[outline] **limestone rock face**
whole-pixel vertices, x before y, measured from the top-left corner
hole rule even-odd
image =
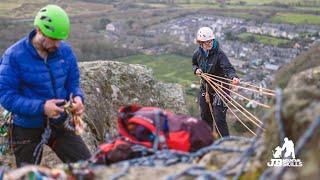
[[[288,84],[288,87],[283,92],[281,108],[281,118],[284,127],[285,135],[297,145],[298,142],[301,137],[308,128],[311,123],[316,120],[316,118],[320,116],[320,93],[319,89],[320,81],[320,67],[316,67],[297,74],[293,76]],[[308,178],[316,178],[320,176],[318,169],[320,166],[320,159],[319,155],[320,149],[320,132],[318,128],[302,149],[301,153],[297,156],[303,163],[303,168],[295,168],[294,171],[288,170],[287,176],[299,179]],[[280,141],[278,130],[278,125],[274,117],[274,111],[269,114],[266,130],[265,139],[265,156],[260,160],[266,164],[272,157],[272,151],[276,147],[282,145]]]
[[[287,88],[299,88],[309,86],[317,87],[319,90],[320,86],[320,66],[319,66],[307,70],[297,74],[292,77],[288,84]]]

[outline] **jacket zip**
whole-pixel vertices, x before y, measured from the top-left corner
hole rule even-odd
[[[55,80],[53,76],[52,72],[47,62],[47,58],[45,58],[44,61],[46,67],[50,75],[51,83],[53,89],[54,97],[57,98],[57,96],[55,88]]]

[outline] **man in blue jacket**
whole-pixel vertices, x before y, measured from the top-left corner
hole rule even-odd
[[[34,21],[35,29],[26,37],[22,39],[7,49],[1,58],[0,73],[0,102],[3,107],[12,113],[13,117],[13,132],[14,152],[18,168],[25,163],[29,164],[40,163],[34,155],[34,151],[41,140],[44,129],[48,124],[52,131],[47,143],[51,148],[63,162],[73,162],[90,158],[90,152],[81,138],[73,132],[65,129],[63,123],[66,119],[66,115],[61,104],[64,100],[69,100],[69,94],[73,93],[73,107],[72,111],[81,116],[84,111],[84,107],[83,102],[84,96],[80,86],[80,76],[76,58],[70,46],[62,40],[67,39],[70,29],[70,24],[68,16],[65,11],[58,6],[54,5],[47,5],[39,11]]]

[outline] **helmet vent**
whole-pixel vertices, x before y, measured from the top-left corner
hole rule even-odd
[[[46,16],[42,16],[41,15],[40,20],[47,20],[48,22],[52,22],[51,18],[50,18]]]
[[[53,32],[54,32],[54,27],[46,25],[44,25],[45,28]]]
[[[42,9],[41,12],[46,12],[48,10],[46,9]]]

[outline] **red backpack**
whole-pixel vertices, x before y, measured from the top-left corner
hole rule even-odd
[[[213,139],[212,132],[208,125],[205,122],[186,115],[176,115],[168,111],[155,107],[142,107],[138,105],[131,105],[131,106],[120,107],[118,114],[118,128],[121,136],[113,142],[100,145],[96,158],[105,163],[110,163],[141,156],[141,153],[134,152],[131,147],[135,145],[141,145],[148,148],[152,148],[155,150],[167,148],[187,152],[193,152],[201,148],[209,145],[213,143]]]

